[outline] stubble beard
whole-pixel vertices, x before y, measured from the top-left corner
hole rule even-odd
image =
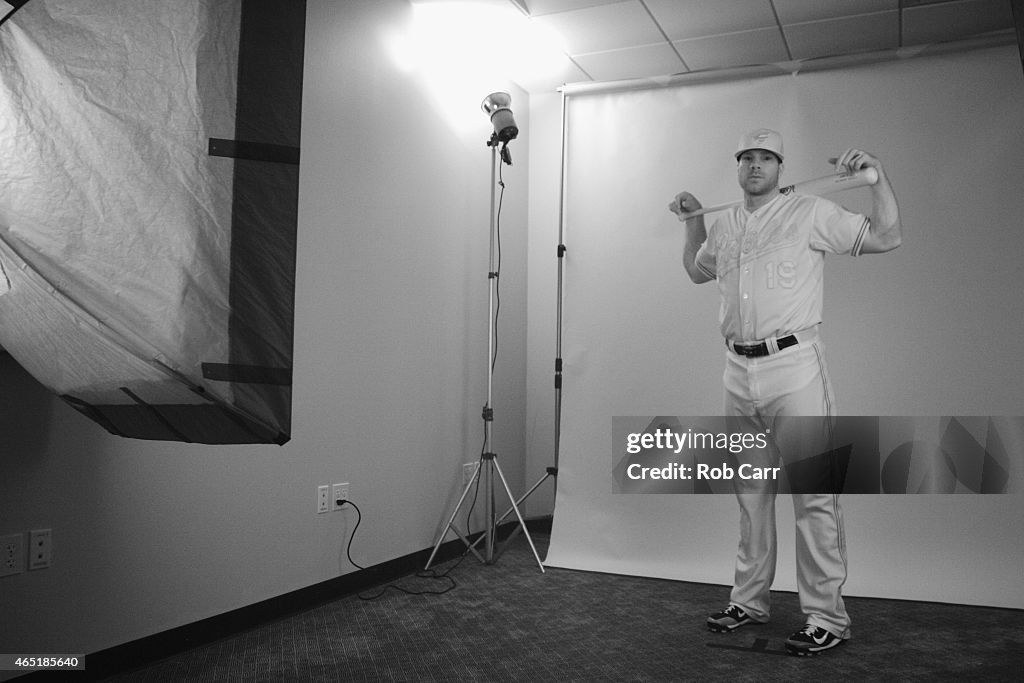
[[[778,185],[777,181],[773,183],[766,177],[751,179],[749,178],[744,181],[743,188],[746,194],[750,196],[757,197],[768,195],[777,189]]]

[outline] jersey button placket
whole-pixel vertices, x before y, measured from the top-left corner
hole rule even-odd
[[[753,237],[749,228],[745,232],[741,248],[740,263],[739,292],[740,299],[739,304],[741,328],[741,334],[745,340],[753,340],[753,303],[751,291],[751,252],[753,248]]]

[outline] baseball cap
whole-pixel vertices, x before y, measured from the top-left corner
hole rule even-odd
[[[755,149],[766,150],[775,154],[781,162],[784,158],[783,143],[781,134],[773,130],[765,128],[758,128],[746,134],[740,138],[737,149],[734,156],[737,160],[741,154],[749,150]]]

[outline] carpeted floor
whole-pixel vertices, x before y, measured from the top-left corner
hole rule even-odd
[[[522,535],[490,566],[468,557],[451,574],[458,586],[443,595],[412,595],[392,589],[373,601],[353,595],[107,679],[111,681],[581,681],[783,681],[838,680],[851,681],[1020,680],[1024,669],[1024,627],[1021,611],[847,597],[847,607],[854,621],[854,640],[814,658],[797,658],[784,653],[783,640],[802,625],[794,593],[776,593],[773,597],[774,622],[728,634],[711,634],[704,626],[705,615],[722,607],[728,598],[728,587],[554,569],[541,573]],[[396,583],[406,590],[441,590],[441,583],[411,576]],[[536,533],[532,535],[543,559],[548,538]],[[380,592],[375,589],[359,594],[365,597]]]

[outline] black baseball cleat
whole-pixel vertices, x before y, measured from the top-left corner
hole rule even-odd
[[[731,604],[722,611],[708,616],[706,622],[708,629],[713,632],[724,633],[732,632],[742,626],[750,624],[762,624],[751,617],[742,609],[736,605]]]
[[[799,656],[812,656],[842,644],[845,640],[822,628],[807,624],[799,631],[790,636],[785,642],[786,650],[791,654]]]

